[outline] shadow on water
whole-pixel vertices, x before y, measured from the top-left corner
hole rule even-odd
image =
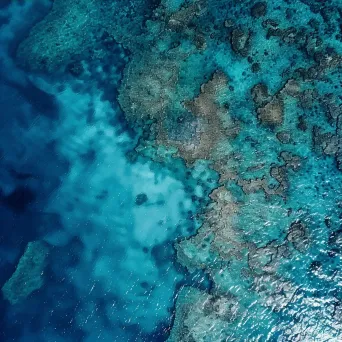
[[[45,92],[34,85],[31,81],[27,80],[26,84],[24,85],[8,80],[4,84],[12,87],[22,96],[25,101],[31,105],[37,111],[41,114],[48,117],[55,120],[58,116],[58,110],[55,98],[54,96]]]
[[[0,3],[0,9],[7,7],[12,1],[10,0],[2,0]]]
[[[33,190],[32,190],[28,187],[19,185],[19,186],[14,189],[9,195],[1,197],[1,203],[16,213],[22,213],[26,210],[28,206],[34,202],[36,198],[36,196]]]

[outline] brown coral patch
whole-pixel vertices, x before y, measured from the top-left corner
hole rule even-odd
[[[269,102],[264,106],[260,108],[257,110],[258,116],[259,121],[263,124],[269,126],[278,126],[282,124],[284,119],[284,105],[283,100],[278,97],[276,97]]]
[[[201,1],[198,1],[200,2],[194,2],[194,3],[187,6],[182,7],[181,9],[173,13],[172,14],[169,19],[167,23],[168,28],[172,30],[178,31],[182,31],[187,28],[195,16],[200,14],[201,10],[201,6],[205,2]]]
[[[254,86],[251,91],[251,94],[256,107],[260,107],[266,104],[271,100],[271,96],[269,94],[268,89],[266,85],[262,83],[259,83]]]
[[[233,221],[239,210],[239,206],[229,191],[223,186],[214,189],[210,196],[212,201],[205,210],[202,216],[204,222],[196,234],[187,240],[182,241],[176,245],[178,259],[182,264],[190,269],[198,267],[209,270],[207,264],[203,264],[201,260],[189,252],[188,244],[195,246],[197,250],[202,248],[203,242],[211,240],[210,245],[210,251],[218,254],[221,258],[226,259],[236,258],[241,259],[243,256],[243,244],[240,233],[234,227]]]
[[[242,258],[242,252],[243,247],[240,234],[235,229],[233,224],[234,216],[238,214],[239,208],[238,204],[234,200],[231,194],[225,187],[221,186],[213,191],[209,197],[214,201],[207,209],[204,215],[205,219],[205,222],[203,226],[203,231],[212,231],[214,235],[212,244],[212,248],[218,252],[221,257],[228,258],[234,257],[237,258]]]
[[[284,102],[283,98],[286,96],[290,96],[296,98],[301,98],[301,93],[300,86],[297,81],[293,79],[289,79],[281,89],[274,95],[270,95],[268,89],[266,85],[262,83],[257,84],[251,89],[251,93],[256,109],[257,117],[261,124],[266,125],[264,126],[274,127],[282,125],[284,120]]]
[[[248,30],[237,28],[232,31],[231,36],[231,45],[234,52],[242,56],[243,57],[247,57],[250,49],[251,39],[251,32]]]
[[[178,154],[185,160],[187,164],[191,164],[197,160],[202,159],[212,160],[219,142],[225,138],[232,136],[236,133],[237,128],[235,124],[229,121],[225,108],[218,103],[218,98],[223,91],[226,90],[228,80],[224,73],[217,71],[213,75],[209,81],[201,86],[200,93],[195,99],[183,102],[184,107],[194,118],[191,125],[193,132],[189,139],[174,139],[167,130],[165,123],[161,122],[159,126],[158,142],[162,144],[174,146],[178,148]]]
[[[289,242],[293,244],[294,248],[300,252],[303,253],[307,250],[309,246],[309,242],[308,231],[306,226],[303,222],[299,221],[295,221],[297,222],[292,223],[289,229],[288,234],[286,238]]]
[[[276,186],[270,186],[268,178],[264,176],[259,178],[249,179],[243,179],[241,178],[237,180],[237,184],[242,188],[243,192],[247,195],[260,191],[264,192],[266,196],[280,196],[286,199],[286,194],[289,187],[290,186],[288,178],[288,171],[291,170],[296,172],[300,169],[302,162],[301,158],[298,156],[286,151],[282,151],[278,157],[284,161],[284,165],[277,165],[273,164],[269,170],[269,176],[273,178],[277,181],[278,185]],[[260,165],[260,168],[264,168],[264,165]]]

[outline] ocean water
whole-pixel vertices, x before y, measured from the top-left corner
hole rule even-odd
[[[342,2],[301,1],[197,0],[126,1],[14,0],[0,3],[0,341],[44,342],[83,341],[255,342],[259,341],[300,342],[342,341],[341,285],[342,129],[342,34],[341,30]]]
[[[108,101],[100,85],[101,78],[77,82],[70,77],[53,78],[45,75],[33,75],[17,68],[13,62],[12,48],[24,35],[24,30],[35,22],[31,14],[37,11],[37,18],[45,14],[51,4],[34,1],[30,3],[13,2],[2,9],[1,42],[1,263],[1,285],[5,283],[12,275],[29,242],[40,241],[46,246],[43,250],[33,244],[28,260],[35,254],[45,254],[46,262],[33,266],[29,263],[19,265],[21,279],[14,282],[1,300],[1,341],[134,341],[164,341],[172,321],[174,296],[178,288],[187,283],[204,288],[209,285],[203,274],[189,275],[174,261],[175,255],[172,243],[176,238],[188,235],[195,230],[192,216],[198,206],[191,200],[192,188],[196,187],[198,199],[210,190],[195,184],[201,170],[186,173],[184,163],[178,162],[172,169],[142,157],[132,162],[125,155],[135,146],[135,138],[124,124],[118,103]],[[125,58],[123,52],[117,51],[116,77],[120,80],[120,60]],[[24,292],[28,285],[35,290],[34,294]],[[44,276],[44,286],[36,279]],[[12,298],[7,292],[15,292]]]

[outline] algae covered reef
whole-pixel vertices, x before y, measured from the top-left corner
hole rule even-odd
[[[116,311],[106,306],[107,296],[96,295],[104,310],[101,323],[96,318],[94,331],[90,331],[85,320],[78,316],[74,327],[84,340],[93,341],[98,329],[101,340],[214,342],[219,341],[340,341],[342,334],[341,260],[342,156],[342,3],[338,0],[326,2],[313,0],[287,1],[219,0],[161,0],[127,1],[53,0],[40,21],[36,22],[17,44],[13,58],[18,68],[29,74],[29,79],[41,90],[58,99],[60,115],[59,123],[40,123],[52,132],[47,139],[68,162],[68,174],[47,209],[59,214],[66,227],[72,221],[76,222],[57,237],[70,244],[81,228],[88,227],[80,240],[93,251],[85,254],[67,273],[81,303],[88,289],[81,286],[92,253],[97,256],[94,275],[100,291],[107,293],[109,300],[126,303]],[[49,266],[53,270],[54,251],[70,245],[56,241],[56,232],[51,232],[42,239],[50,245]],[[103,225],[106,254],[100,251],[102,242],[92,230],[92,226]],[[129,286],[112,279],[112,268],[119,274],[130,273]],[[125,243],[132,247],[121,262],[120,251]],[[115,168],[118,186],[112,184],[109,168]],[[76,209],[81,205],[88,214],[86,221]],[[124,204],[115,210],[112,203],[118,198]],[[171,304],[161,309],[159,298]],[[72,201],[69,194],[79,193],[79,199]],[[95,308],[84,309],[83,318]],[[112,266],[116,257],[121,267]],[[128,229],[123,222],[129,216]],[[112,232],[111,226],[123,227]],[[163,225],[176,226],[164,230]]]

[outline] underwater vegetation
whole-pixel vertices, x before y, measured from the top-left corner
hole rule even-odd
[[[341,341],[342,331],[341,263],[342,249],[342,25],[342,3],[338,0],[259,1],[249,0],[144,0],[140,1],[36,0],[29,4],[14,2],[2,8],[3,45],[1,59],[11,72],[2,72],[2,105],[7,111],[0,143],[2,154],[1,199],[4,222],[13,229],[3,234],[7,248],[2,251],[6,276],[3,280],[4,310],[4,340],[41,341],[163,341],[177,342],[256,341]],[[38,16],[29,22],[17,22],[17,13],[28,16],[34,9]],[[45,303],[49,315],[42,315],[33,308],[39,300]],[[29,222],[29,233],[20,233],[23,222]],[[18,247],[16,236],[22,236]]]

